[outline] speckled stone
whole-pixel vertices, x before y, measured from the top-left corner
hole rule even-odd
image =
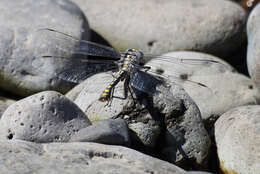
[[[30,141],[35,142],[65,142],[69,141],[72,135],[73,135],[81,129],[91,125],[91,123],[86,116],[75,104],[65,97],[59,93],[52,91],[46,91],[31,96],[18,101],[10,106],[8,108],[4,113],[0,121],[0,139],[18,139]]]
[[[14,141],[6,141],[0,140],[0,173],[8,173],[13,174],[18,173],[22,174],[29,173],[45,174],[47,173],[52,174],[57,173],[76,174],[98,174],[102,173],[113,174],[142,174],[146,173],[175,174],[185,174],[184,170],[174,165],[169,163],[143,154],[134,150],[119,146],[105,145],[94,143],[46,143],[44,144],[13,140]]]

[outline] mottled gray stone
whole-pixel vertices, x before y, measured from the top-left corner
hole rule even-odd
[[[12,141],[4,141],[0,140],[0,173],[17,174],[17,173],[22,174],[30,173],[45,174],[47,173],[52,174],[56,173],[73,174],[98,174],[102,173],[111,174],[142,174],[146,173],[175,174],[184,174],[185,171],[174,165],[164,161],[148,156],[136,151],[124,147],[98,144],[94,143],[57,143],[39,144],[28,142],[14,140]]]
[[[108,1],[98,0],[72,0],[77,3],[88,17],[90,25],[96,32],[100,34],[114,47],[123,50],[127,48],[137,48],[142,50],[147,53],[160,54],[171,51],[178,50],[195,50],[210,53],[221,56],[230,54],[241,45],[244,38],[243,31],[247,16],[243,8],[236,3],[224,0],[213,1],[203,0],[198,1],[190,0],[166,0],[162,1],[154,0],[150,0],[148,4],[146,0],[134,0],[130,1],[112,0]],[[108,10],[107,7],[113,7]]]
[[[207,161],[210,149],[211,143],[209,136],[204,126],[201,116],[200,112],[197,106],[187,93],[183,90],[173,88],[171,92],[172,92],[176,99],[182,101],[181,109],[177,110],[175,114],[166,116],[166,130],[165,134],[166,144],[162,151],[167,161],[174,162],[177,166],[188,167],[187,162],[189,165],[196,166],[204,167],[207,165]]]
[[[258,4],[253,10],[250,15],[248,19],[247,26],[248,45],[247,50],[247,64],[249,73],[252,79],[256,85],[259,91],[260,89],[260,62],[260,43],[259,45],[260,39],[260,4]]]
[[[112,120],[114,119],[105,119],[107,120],[103,120],[96,122],[94,122],[93,125],[87,127],[80,130],[71,137],[70,141],[75,142],[93,142],[105,144],[122,145],[130,146],[130,138],[129,136],[127,123],[124,120],[120,119]]]
[[[87,39],[89,35],[88,25],[83,14],[75,4],[66,0],[59,0],[55,1],[51,0],[43,0],[39,2],[32,0],[15,0],[11,1],[7,0],[2,0],[0,3],[1,16],[0,14],[0,37],[1,41],[0,48],[0,87],[19,95],[26,96],[41,91],[49,89],[57,90],[62,92],[66,91],[72,87],[71,83],[65,82],[57,79],[56,74],[62,67],[66,67],[70,61],[55,60],[48,58],[44,59],[38,59],[42,56],[48,56],[52,55],[57,56],[66,56],[71,57],[70,51],[75,45],[75,43],[69,41],[54,39],[56,37],[44,34],[43,31],[39,31],[39,29],[46,28],[52,28],[72,35],[78,38]],[[59,50],[60,46],[63,50]]]
[[[255,174],[260,172],[260,167],[260,118],[260,105],[252,105],[250,106],[243,106],[235,108],[225,113],[219,118],[215,124],[215,138],[217,149],[217,153],[219,161],[220,166],[219,166],[223,173]]]
[[[172,81],[182,85],[198,106],[201,112],[202,118],[207,123],[206,127],[211,127],[219,116],[231,108],[244,105],[255,104],[259,101],[260,97],[257,90],[254,86],[252,81],[247,77],[234,71],[232,67],[218,58],[214,56],[202,53],[187,51],[181,51],[177,52],[173,52],[162,55],[169,57],[161,58],[159,57],[152,60],[145,65],[150,66],[154,72],[161,70],[163,71],[162,75]],[[185,62],[185,59],[211,60],[221,62],[217,63],[188,61]],[[180,78],[181,76],[185,77],[189,80],[200,83],[208,87],[203,87],[194,83],[189,82]],[[180,58],[184,59],[183,63],[174,58]]]
[[[124,86],[123,81],[116,85],[114,92],[114,97],[109,107],[106,102],[102,102],[98,100],[102,92],[113,79],[112,76],[104,73],[93,76],[85,81],[85,87],[79,94],[75,101],[76,104],[87,114],[89,119],[93,122],[109,118],[121,118],[127,121],[132,134],[131,135],[133,143],[139,142],[143,144],[144,146],[152,148],[157,144],[161,144],[159,137],[165,136],[160,133],[167,131],[167,135],[165,135],[167,146],[163,148],[163,152],[168,160],[172,162],[178,162],[180,165],[190,158],[194,158],[194,165],[202,165],[206,159],[210,145],[210,140],[202,121],[199,110],[196,105],[183,89],[174,84],[169,85],[167,81],[163,83],[154,84],[150,83],[153,77],[148,76],[142,82],[149,86],[149,88],[154,90],[147,98],[143,96],[139,101],[133,100],[129,91],[126,99],[122,99]],[[135,98],[139,95],[137,90],[133,94]],[[167,130],[162,130],[163,125],[167,126]]]
[[[1,119],[2,115],[4,112],[8,107],[9,106],[14,103],[15,103],[15,100],[9,99],[4,97],[0,97],[0,117]]]
[[[20,139],[35,142],[67,142],[73,134],[81,129],[91,125],[91,123],[86,116],[75,104],[65,97],[59,93],[52,91],[46,91],[31,96],[18,101],[10,106],[8,108],[4,113],[0,121],[0,139]]]
[[[154,123],[156,122],[151,121],[147,123],[137,122],[129,123],[129,128],[132,132],[133,136],[132,135],[133,141],[141,142],[144,146],[149,147],[155,147],[158,142],[158,138],[161,133],[161,127],[157,124]]]

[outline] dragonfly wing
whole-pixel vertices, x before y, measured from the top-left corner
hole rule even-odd
[[[157,85],[163,83],[159,79],[145,72],[137,70],[134,70],[136,71],[130,73],[130,85],[136,89],[143,92],[152,94],[156,92],[156,87]]]
[[[229,72],[234,71],[232,67],[223,61],[217,59],[213,56],[205,54],[200,53],[188,52],[176,52],[169,54],[169,56],[160,56],[156,57],[147,63],[146,65],[152,68],[148,71],[158,75],[163,75],[180,84],[186,83],[190,84],[202,86],[201,83],[190,80],[191,76],[193,79],[202,78],[208,76],[215,75],[219,73]],[[178,58],[178,56],[183,56],[182,58]]]
[[[179,72],[176,71],[175,73],[171,72],[171,74],[162,74],[152,70],[149,70],[148,73],[158,77],[163,78],[168,80],[168,82],[172,82],[177,84],[182,85],[185,83],[190,85],[195,86],[201,87],[208,88],[205,84],[195,81],[188,79],[189,78],[188,74],[186,74]]]
[[[154,63],[158,65],[157,67],[165,67],[163,66],[171,67],[171,69],[178,69],[178,71],[184,71],[184,72],[190,69],[200,69],[206,67],[214,67],[219,71],[223,72],[224,71],[234,71],[234,69],[229,65],[225,62],[221,60],[214,60],[212,56],[204,54],[203,55],[206,58],[202,58],[201,59],[202,55],[201,53],[186,53],[186,56],[193,57],[191,58],[183,58],[178,57],[179,53],[177,51],[172,57],[170,53],[168,57],[167,54],[162,56],[149,55],[145,55],[146,59],[148,58],[149,60],[152,59],[150,62],[156,62],[158,63]],[[181,52],[179,56],[182,56]],[[149,66],[149,61],[148,64]]]
[[[54,45],[55,52],[59,52],[61,54],[55,54],[55,56],[66,55],[70,55],[68,56],[63,56],[66,57],[71,57],[71,55],[81,55],[94,56],[106,58],[109,58],[113,60],[117,60],[120,59],[120,53],[116,50],[110,47],[105,46],[103,45],[88,41],[84,40],[81,40],[68,34],[56,30],[45,28],[44,29],[40,29],[36,31],[41,37],[43,39],[42,44],[45,45],[53,46]]]
[[[49,73],[45,71],[48,69],[49,70],[51,66],[55,65],[53,72],[54,71],[56,75],[56,77],[57,77],[63,80],[75,83],[79,83],[83,81],[92,75],[97,73],[102,72],[113,70],[117,70],[118,69],[118,65],[117,64],[112,62],[108,63],[109,62],[104,62],[102,63],[101,61],[97,62],[85,61],[85,59],[64,59],[62,56],[61,58],[57,57],[53,57],[47,56],[49,57],[37,57],[37,58],[33,63],[33,67],[39,71],[40,72],[47,73]]]
[[[57,74],[58,77],[64,80],[69,81],[75,83],[80,83],[85,80],[89,77],[97,73],[114,70],[118,67],[116,66],[111,66],[107,67],[106,64],[101,65],[101,64],[96,65],[91,63],[92,64],[84,65],[77,65],[79,66],[75,67],[74,63],[73,66],[68,66],[68,67],[63,69],[59,72]]]

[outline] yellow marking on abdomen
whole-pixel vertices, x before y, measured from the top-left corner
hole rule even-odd
[[[124,72],[122,69],[118,74],[116,78],[112,81],[102,93],[99,99],[99,100],[103,102],[106,101],[110,101],[110,97],[113,86],[114,88],[118,82],[119,82],[121,78],[124,73]]]

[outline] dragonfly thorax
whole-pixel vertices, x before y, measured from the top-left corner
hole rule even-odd
[[[133,64],[143,65],[145,63],[144,59],[144,55],[142,51],[134,49],[128,49],[125,51],[124,58]]]

